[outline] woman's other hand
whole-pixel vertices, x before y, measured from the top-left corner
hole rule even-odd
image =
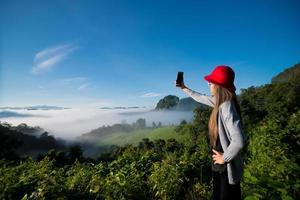
[[[223,153],[215,150],[213,148],[212,150],[214,154],[212,156],[214,163],[215,164],[224,164],[225,162],[223,159]]]

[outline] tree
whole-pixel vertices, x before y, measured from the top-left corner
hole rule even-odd
[[[142,118],[140,118],[136,120],[137,121],[132,124],[133,129],[145,129],[146,127],[146,120]]]
[[[73,163],[77,158],[79,161],[82,160],[83,156],[83,151],[80,145],[71,145],[73,146],[69,147],[69,154],[68,154],[70,162]]]
[[[15,136],[22,134],[18,132],[10,129],[12,127],[8,126],[5,126],[1,124],[0,125],[0,139],[1,143],[0,148],[0,159],[14,160],[18,160],[19,158],[17,151],[18,147],[20,147],[23,143],[20,139]]]
[[[152,122],[152,128],[156,128],[157,126],[155,122]]]
[[[158,128],[162,127],[162,122],[161,124],[160,120],[157,126]]]
[[[137,120],[136,123],[139,128],[139,129],[143,129],[146,128],[146,120],[141,118]]]

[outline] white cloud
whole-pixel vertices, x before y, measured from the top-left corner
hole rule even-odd
[[[161,93],[149,92],[150,93],[146,93],[140,96],[142,98],[147,98],[156,97],[164,95],[165,94]]]
[[[45,49],[37,53],[36,54],[34,58],[34,65],[32,69],[32,73],[35,74],[39,74],[49,70],[66,58],[68,55],[78,48],[72,44],[66,44],[64,45],[60,45],[58,46]]]
[[[48,48],[45,49],[41,51],[36,54],[34,60],[38,60],[48,56],[48,55],[53,54],[66,48],[68,48],[68,45],[59,45],[59,46]]]
[[[191,121],[194,113],[190,111],[183,112],[169,111],[158,112],[148,108],[141,108],[125,110],[123,109],[119,110],[115,109],[99,109],[99,104],[102,101],[99,99],[98,103],[94,102],[96,107],[91,107],[91,105],[87,105],[84,107],[79,107],[62,110],[17,110],[19,111],[11,110],[18,114],[24,116],[1,118],[1,121],[9,123],[13,125],[18,125],[21,123],[25,123],[31,126],[39,126],[43,128],[51,134],[55,135],[57,137],[68,139],[74,139],[74,138],[104,125],[110,125],[124,121],[131,124],[139,118],[143,118],[146,119],[147,125],[151,126],[153,122],[157,123],[161,121],[163,125],[178,124],[183,120]]]
[[[35,74],[37,74],[45,71],[48,70],[54,66],[62,60],[63,60],[63,58],[67,55],[57,55],[48,59],[38,63],[32,68],[32,72]]]
[[[81,85],[78,87],[78,91],[79,89],[81,91],[86,89],[89,84],[90,83],[86,83]]]

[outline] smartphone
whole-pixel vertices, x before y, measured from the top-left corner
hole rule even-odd
[[[178,72],[177,75],[176,84],[177,86],[181,86],[183,83],[183,72]]]

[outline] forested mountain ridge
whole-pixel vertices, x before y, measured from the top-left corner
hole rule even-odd
[[[286,69],[282,72],[272,78],[271,83],[281,83],[286,82],[290,80],[295,78],[300,75],[300,63],[299,63],[297,64],[296,64],[292,67]]]
[[[39,154],[45,153],[51,149],[61,149],[65,148],[65,143],[61,140],[57,140],[54,136],[50,135],[40,127],[30,127],[25,124],[21,124],[17,126],[12,126],[6,123],[0,123],[0,158],[2,159],[4,158],[8,160],[14,160],[20,157],[25,156],[30,156],[35,157]]]

